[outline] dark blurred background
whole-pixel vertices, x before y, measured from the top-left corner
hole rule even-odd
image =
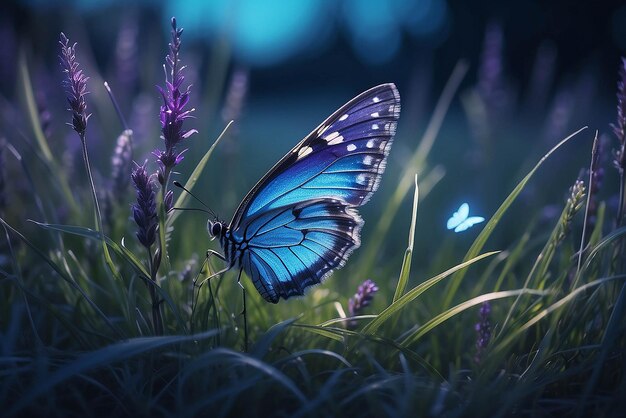
[[[163,61],[166,54],[171,15],[184,30],[181,58],[186,67],[186,82],[193,84],[191,99],[196,118],[185,123],[201,132],[190,140],[188,155],[180,170],[183,180],[230,118],[237,122],[216,152],[218,161],[205,172],[200,193],[222,217],[228,219],[247,190],[288,150],[335,109],[360,92],[382,82],[396,82],[402,96],[403,108],[398,133],[380,190],[363,212],[367,223],[364,233],[369,235],[426,128],[442,89],[460,59],[469,65],[428,161],[428,166],[416,170],[424,177],[435,167],[443,176],[421,204],[417,246],[427,259],[432,242],[458,237],[444,228],[446,220],[462,202],[469,201],[473,213],[489,217],[524,174],[554,143],[586,124],[590,129],[560,152],[523,194],[494,243],[508,246],[519,234],[516,218],[549,218],[562,204],[568,188],[588,162],[594,130],[605,136],[603,162],[607,171],[607,195],[614,193],[610,151],[614,145],[608,124],[615,119],[615,92],[620,56],[626,54],[626,6],[623,2],[527,1],[513,2],[422,0],[358,1],[293,1],[91,1],[13,0],[0,5],[0,83],[3,135],[10,138],[22,99],[17,81],[19,56],[25,57],[41,109],[50,109],[50,139],[64,154],[76,142],[66,126],[58,56],[58,35],[62,31],[79,44],[78,57],[90,78],[90,145],[100,176],[106,177],[114,142],[121,128],[101,85],[103,80],[110,82],[136,138],[136,161],[144,161],[160,144],[158,118],[159,95],[154,85],[163,85]],[[404,247],[410,209],[408,200],[393,225],[400,231],[398,248]],[[465,248],[478,231],[471,230],[457,238]]]

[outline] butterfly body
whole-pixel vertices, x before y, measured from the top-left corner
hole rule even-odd
[[[469,206],[467,203],[463,203],[455,213],[448,219],[447,224],[447,229],[454,229],[454,232],[461,232],[466,230],[476,224],[484,221],[485,219],[479,216],[469,216]]]
[[[400,110],[399,94],[393,84],[385,84],[373,88],[356,97],[338,110],[308,135],[280,160],[252,189],[242,201],[229,225],[222,222],[209,222],[209,233],[219,239],[228,268],[238,268],[246,272],[261,295],[268,301],[274,303],[295,295],[303,295],[306,288],[319,283],[335,269],[344,265],[347,258],[360,244],[360,231],[364,222],[355,208],[367,202],[378,186],[393,139]]]

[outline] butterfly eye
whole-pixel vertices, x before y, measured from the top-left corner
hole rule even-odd
[[[220,222],[214,222],[210,220],[207,223],[207,229],[209,233],[213,238],[217,237],[221,235],[222,226]]]
[[[211,234],[216,237],[220,236],[221,234],[222,226],[220,222],[214,222],[211,228]]]

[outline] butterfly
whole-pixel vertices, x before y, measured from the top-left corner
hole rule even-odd
[[[466,230],[472,226],[485,220],[483,217],[477,216],[468,217],[469,213],[469,207],[468,203],[463,203],[455,213],[448,219],[447,224],[447,229],[454,229],[454,232],[461,232]]]
[[[364,223],[356,208],[366,203],[378,187],[394,137],[400,112],[400,96],[394,84],[384,84],[369,89],[343,105],[301,141],[268,171],[242,200],[229,224],[215,219],[208,222],[207,228],[212,238],[218,238],[224,254],[219,256],[228,264],[224,270],[235,268],[245,272],[263,298],[272,303],[297,295],[303,295],[307,287],[321,283],[334,269],[342,267],[350,255],[360,244],[360,231]]]

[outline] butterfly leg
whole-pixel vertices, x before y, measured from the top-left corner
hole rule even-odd
[[[226,267],[216,272],[212,273],[198,284],[198,279],[205,266],[210,269],[210,260],[211,256],[215,256],[221,260],[226,261],[225,257],[221,254],[213,250],[207,250],[205,261],[202,267],[196,276],[193,280],[192,299],[191,316],[190,323],[192,333],[193,331],[193,323],[195,311],[197,304],[199,296],[200,290],[203,284],[208,281],[212,278],[219,275],[224,273],[229,270],[229,266]],[[215,304],[212,291],[209,284],[212,303]]]
[[[240,268],[237,282],[242,291],[243,308],[241,314],[243,315],[244,323],[244,352],[248,352],[248,330],[247,323],[246,300],[246,294],[244,286],[241,283],[241,275],[243,270]]]

